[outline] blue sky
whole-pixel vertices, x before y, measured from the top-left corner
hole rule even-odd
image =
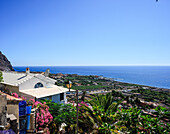
[[[83,65],[170,65],[170,0],[159,0],[159,2],[155,2],[155,0],[0,0],[0,49],[8,58],[14,66],[42,66]]]

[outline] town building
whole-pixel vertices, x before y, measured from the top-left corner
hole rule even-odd
[[[26,99],[30,99],[31,98],[52,100],[54,102],[59,103],[63,103],[63,104],[67,102],[66,96],[66,92],[68,92],[68,89],[60,86],[55,85],[56,81],[56,80],[49,78],[49,70],[46,71],[43,76],[43,74],[30,73],[29,67],[28,69],[27,67],[26,72],[2,72],[3,74],[3,82],[0,83],[0,89],[5,92],[8,93],[16,93],[22,96],[26,97]]]

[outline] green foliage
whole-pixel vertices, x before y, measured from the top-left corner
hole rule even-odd
[[[113,112],[113,111],[117,110],[115,108],[114,110],[115,104],[117,109],[117,105],[119,105],[121,101],[118,103],[116,103],[114,97],[113,98],[112,93],[108,93],[105,95],[98,94],[94,96],[96,97],[92,97],[92,100],[88,102],[93,106],[101,106],[104,110],[104,112],[109,111]]]
[[[109,87],[107,86],[96,85],[92,85],[90,86],[72,86],[72,89],[79,90],[83,90],[88,89],[88,90],[101,89]]]
[[[80,116],[79,121],[80,126],[84,133],[85,132],[91,132],[94,130],[95,130],[100,134],[105,134],[103,133],[110,134],[114,132],[115,132],[115,128],[114,123],[115,123],[117,119],[116,118],[116,112],[118,108],[119,103],[117,103],[115,102],[113,97],[111,93],[109,93],[105,95],[97,95],[91,98],[93,99],[89,101],[87,101],[91,104],[92,108],[89,107],[84,105],[85,106],[81,106],[79,113]]]
[[[50,131],[56,132],[61,125],[63,123],[64,123],[69,127],[73,124],[75,124],[76,112],[75,107],[74,107],[70,104],[65,104],[65,105],[52,102],[51,100],[46,100],[44,101],[40,101],[42,102],[46,102],[46,103],[49,107],[49,112],[52,114],[53,118],[53,122],[50,126]],[[54,130],[55,129],[57,130]]]
[[[83,91],[83,93],[81,99],[83,102],[85,99],[86,91]]]
[[[0,82],[4,81],[3,80],[2,72],[0,70]]]
[[[156,91],[145,89],[140,89],[136,90],[132,90],[131,92],[136,93],[140,93],[145,100],[147,101],[160,102],[164,103],[168,105],[170,104],[170,93]]]
[[[118,133],[118,131],[125,133],[135,134],[138,133],[166,133],[170,132],[170,124],[163,122],[164,119],[169,119],[170,112],[165,108],[160,106],[156,108],[155,109],[155,116],[148,115],[143,113],[142,110],[139,110],[138,107],[126,109],[119,109],[119,105],[121,101],[117,103],[115,103],[114,98],[114,96],[120,96],[121,94],[114,92],[103,95],[97,95],[91,98],[93,99],[88,102],[90,103],[92,107],[90,108],[86,106],[82,106],[79,112],[80,117],[79,119],[81,130],[84,132],[91,132],[95,130],[100,134],[105,134]],[[135,103],[139,103],[139,99],[135,99]]]
[[[140,110],[138,112],[137,108],[131,108],[126,110],[124,109],[118,110],[119,112],[119,117],[118,115],[119,119],[119,122],[117,124],[120,128],[119,127],[120,131],[125,132],[137,134],[135,133],[139,132],[139,126],[138,128],[139,124],[139,119],[141,115]]]
[[[155,117],[152,117],[149,115],[142,114],[141,110],[138,110],[137,107],[135,108],[131,108],[126,110],[124,109],[119,110],[119,117],[118,115],[119,120],[117,124],[116,124],[122,133],[123,132],[132,133],[136,134],[137,132],[144,133],[157,133],[161,134],[164,133],[168,133],[170,131],[169,124],[166,124],[166,125],[160,120],[159,116]],[[158,109],[160,110],[160,106]]]
[[[114,90],[112,90],[112,96],[117,97],[125,98],[123,97],[125,97],[121,92],[117,92]]]
[[[163,121],[169,119],[170,115],[170,114],[169,110],[163,107],[159,106],[153,110],[155,110],[154,116],[148,114],[144,114],[138,107],[132,107],[128,109],[122,109],[120,103],[121,105],[122,100],[116,100],[115,102],[115,97],[119,97],[123,99],[124,97],[121,93],[113,91],[112,93],[108,93],[105,95],[95,95],[90,99],[92,100],[87,101],[91,106],[86,105],[82,103],[79,107],[79,133],[93,133],[94,131],[98,133],[99,134],[105,134],[120,133],[118,132],[125,133],[135,134],[140,133],[151,133],[160,134],[165,133],[165,134],[170,132],[170,124]],[[64,123],[69,127],[75,127],[76,121],[76,112],[75,108],[71,105],[64,105],[51,102],[52,101],[45,101],[48,106],[49,106],[49,110],[52,115],[54,119],[53,123],[49,125],[50,131],[51,133],[55,133],[57,132],[59,127],[63,123]],[[136,104],[140,103],[138,99],[136,97],[134,101]]]
[[[94,131],[92,130],[96,130],[99,134],[107,133],[105,134],[111,134],[115,129],[113,128],[115,128],[114,124],[115,120],[116,122],[114,113],[109,112],[111,111],[104,112],[105,110],[100,106],[94,106],[91,108],[90,108],[86,106],[82,106],[80,109],[79,114],[79,126],[83,132],[89,132],[87,133]]]

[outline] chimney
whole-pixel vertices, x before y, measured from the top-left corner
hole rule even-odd
[[[45,74],[45,77],[49,77],[50,69],[48,68],[45,72],[44,76]]]
[[[26,68],[26,74],[29,74],[30,73],[30,69],[28,68]]]

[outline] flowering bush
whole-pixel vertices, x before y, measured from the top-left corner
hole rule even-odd
[[[26,100],[26,98],[22,96],[23,97],[18,97],[20,96],[16,93],[12,93],[12,97],[13,95],[14,97],[22,99],[22,100]]]
[[[54,117],[50,114],[49,109],[49,107],[45,104],[47,103],[42,103],[38,101],[36,101],[33,99],[29,100],[32,102],[32,106],[33,108],[37,108],[36,113],[36,120],[38,124],[38,128],[41,129],[47,127],[49,123],[50,124],[52,122],[53,118]]]
[[[52,122],[53,118],[54,117],[50,114],[49,109],[49,108],[46,104],[46,102],[42,103],[38,101],[33,100],[35,99],[31,99],[30,98],[29,103],[31,103],[33,109],[34,107],[36,110],[36,121],[38,125],[38,128],[39,130],[46,128],[46,132],[47,131],[46,133],[48,134],[49,133],[48,128],[45,127],[49,126],[47,125],[50,124]],[[16,93],[12,93],[13,96],[17,98],[19,98],[18,94]],[[26,100],[26,98],[22,97],[21,98],[21,99]]]
[[[63,123],[67,125],[66,132],[67,130],[67,128],[71,128],[75,123],[76,125],[76,107],[72,107],[74,106],[70,104],[64,104],[66,105],[56,103],[51,101],[52,100],[41,100],[41,103],[45,104],[49,106],[49,110],[52,115],[53,115],[53,119],[52,124],[51,122],[48,126],[50,130],[51,134],[56,133],[60,131],[60,127],[61,127]]]

